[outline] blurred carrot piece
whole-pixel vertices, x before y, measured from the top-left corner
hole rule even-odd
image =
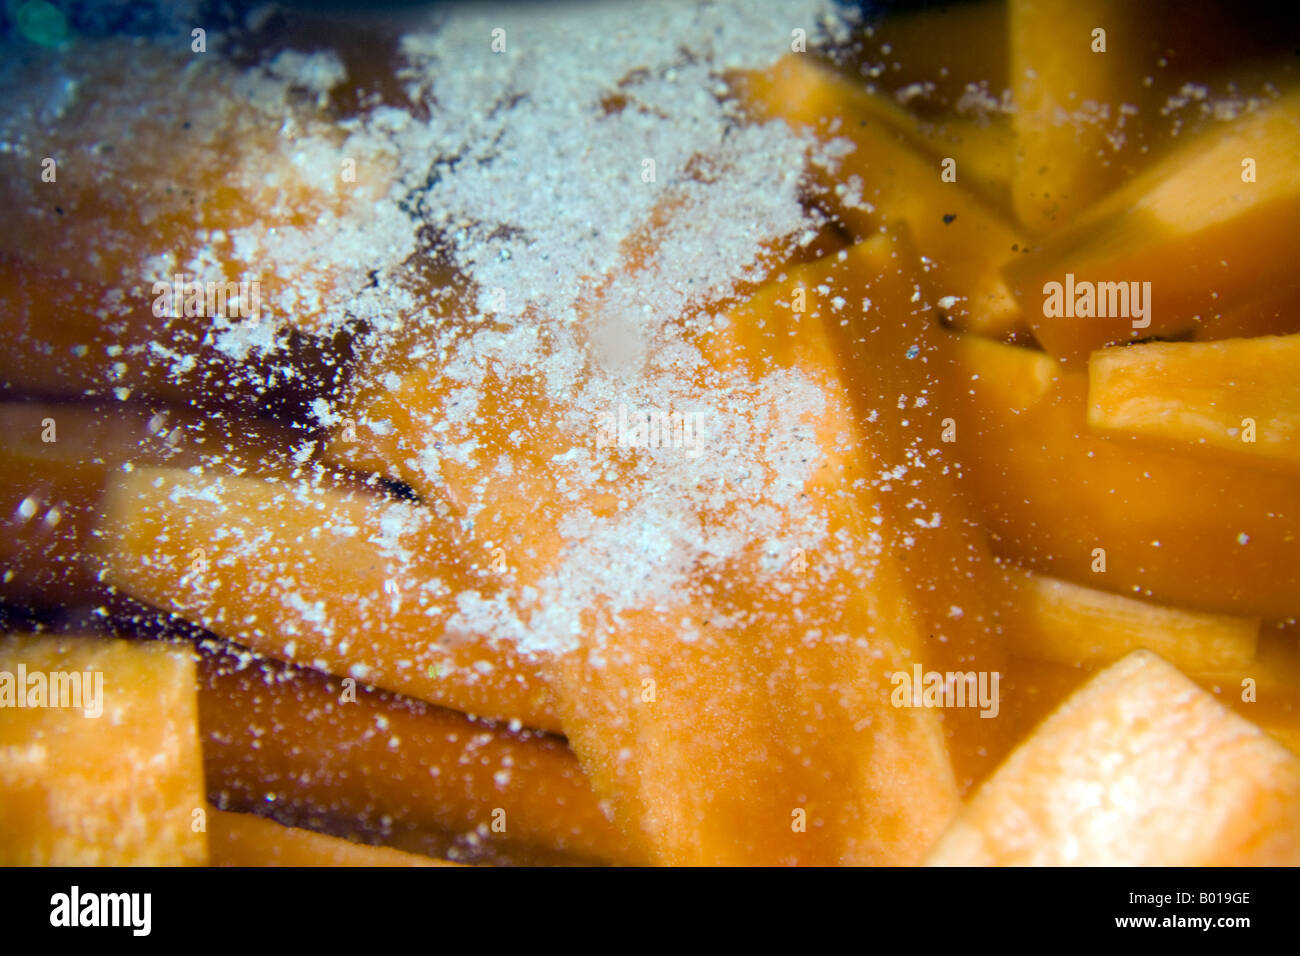
[[[537,732],[496,725],[308,670],[205,647],[200,660],[199,704],[209,799],[224,809],[273,814],[279,820],[416,853],[472,861],[519,863],[643,863],[605,816],[582,771],[562,740]]]
[[[1029,569],[1077,583],[1187,609],[1261,619],[1285,619],[1300,613],[1300,478],[1145,446],[1134,439],[1096,435],[1087,425],[1087,376],[1064,372],[1042,353],[967,336],[958,337],[959,379],[965,399],[953,406],[969,484],[995,552]]]
[[[1041,345],[1051,355],[1081,367],[1091,351],[1110,343],[1193,332],[1202,319],[1252,303],[1262,291],[1300,290],[1300,276],[1294,268],[1295,223],[1300,216],[1300,168],[1293,159],[1300,146],[1300,92],[1293,92],[1245,114],[1224,128],[1213,129],[1194,138],[1077,218],[1072,224],[1008,266],[1005,272]],[[1061,285],[1061,301],[1054,304],[1052,282]],[[1117,289],[1100,293],[1099,283],[1118,283]]]
[[[195,669],[191,650],[160,644],[80,637],[9,636],[0,638],[0,805],[6,824],[0,828],[0,864],[8,866],[157,866],[202,865],[208,861],[208,841],[194,814],[204,807],[204,776],[199,741]]]
[[[1300,468],[1300,338],[1300,334],[1196,343],[1149,343],[1096,351],[1089,361],[1088,426],[1102,434],[1135,436],[1194,454],[1203,454],[1226,461],[1295,473]]]
[[[1147,651],[1136,651],[1091,679],[1033,732],[982,787],[935,846],[927,861],[930,865],[1294,865],[1300,862],[1300,760],[1249,722],[1231,713],[1164,660]]]
[[[110,485],[99,535],[105,581],[139,600],[180,614],[221,636],[280,659],[299,662],[469,713],[552,730],[558,726],[549,693],[535,664],[504,641],[489,636],[448,632],[445,623],[470,578],[430,511],[417,504],[301,481],[198,475],[175,469],[142,468],[116,475]]]
[[[827,201],[858,241],[900,221],[906,223],[920,251],[935,265],[934,282],[943,309],[955,324],[994,337],[1010,334],[1020,326],[1020,309],[999,271],[1024,244],[1015,226],[964,185],[980,183],[963,164],[958,143],[946,143],[934,153],[899,107],[866,91],[861,84],[803,55],[789,54],[768,71],[746,73],[737,79],[743,102],[759,120],[782,119],[799,131],[811,134],[838,158],[814,166],[814,175]],[[945,158],[956,159],[955,180],[945,180]],[[971,142],[971,148],[983,152],[990,145],[988,136]],[[835,143],[842,140],[853,145],[847,153]]]
[[[284,826],[272,820],[249,813],[230,813],[210,806],[207,811],[209,841],[212,866],[254,867],[273,866],[302,867],[414,867],[453,866],[457,864],[388,848],[360,844],[308,830]]]
[[[1204,613],[1157,605],[1016,568],[1011,575],[1016,588],[1006,626],[1006,639],[1013,654],[1065,664],[1094,666],[1110,664],[1134,650],[1143,648],[1157,653],[1187,672],[1204,671],[1246,666],[1253,661],[1260,620]]]

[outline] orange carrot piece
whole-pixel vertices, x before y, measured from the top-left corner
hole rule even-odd
[[[243,867],[284,866],[291,867],[421,867],[456,866],[454,863],[383,847],[360,844],[308,830],[284,826],[272,820],[249,813],[231,813],[210,806],[207,811],[209,841],[212,866]]]
[[[936,845],[927,861],[933,865],[1294,865],[1300,862],[1300,759],[1247,721],[1227,710],[1168,663],[1148,651],[1136,651],[1096,676],[1049,717],[987,781]]]
[[[78,637],[10,636],[0,638],[0,807],[6,825],[0,827],[0,865],[107,866],[142,865],[158,866],[203,865],[209,856],[206,834],[194,824],[204,805],[203,763],[200,750],[194,662],[190,650],[162,644]]]
[[[528,863],[643,863],[605,816],[582,771],[562,740],[533,731],[511,730],[439,708],[300,668],[207,648],[201,658],[199,702],[209,799],[224,809],[270,812],[285,822],[427,855],[472,861]]]
[[[299,481],[285,482],[248,477],[211,477],[178,470],[142,468],[113,477],[100,533],[105,580],[137,599],[182,614],[221,636],[283,660],[295,661],[469,713],[551,730],[558,727],[548,690],[535,665],[505,641],[447,631],[444,622],[471,579],[430,510],[416,504]]]
[[[278,466],[293,439],[289,430],[270,422],[217,415],[203,418],[190,410],[130,404],[99,406],[16,402],[0,404],[0,432],[7,438],[0,448],[0,475],[5,478],[0,507],[0,598],[37,607],[57,603],[66,605],[103,600],[107,588],[99,581],[95,547],[95,534],[109,476],[126,467],[168,463],[176,468],[202,466],[220,473],[256,467],[264,473],[288,472]]]

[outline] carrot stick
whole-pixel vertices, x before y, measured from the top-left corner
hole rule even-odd
[[[898,559],[871,549],[872,530],[852,488],[865,466],[854,451],[864,443],[819,318],[793,325],[789,311],[763,305],[730,313],[716,336],[735,352],[710,352],[702,388],[716,387],[715,377],[755,382],[773,366],[798,370],[826,400],[826,409],[807,422],[822,457],[791,500],[826,519],[826,551],[808,555],[812,569],[802,576],[762,570],[766,540],[750,540],[732,565],[660,605],[609,611],[610,593],[595,595],[581,615],[584,646],[559,652],[552,667],[565,733],[620,822],[654,861],[674,863],[915,862],[958,804],[958,789],[937,714],[891,705],[891,673],[907,666],[922,652],[922,621]],[[589,487],[567,483],[554,463],[575,447],[594,443],[565,420],[566,409],[526,377],[494,379],[480,390],[475,421],[453,413],[456,384],[438,369],[413,370],[368,415],[385,447],[379,455],[434,506],[473,511],[472,546],[482,567],[499,547],[506,566],[500,576],[520,594],[540,586],[565,560],[567,516],[582,508],[603,519],[614,517],[637,465],[634,455],[607,452],[601,479]],[[851,250],[849,264],[837,270],[835,257],[795,270],[811,289],[824,279],[857,304],[866,270]],[[486,469],[454,454],[441,454],[436,473],[421,464],[435,426],[440,447],[451,449],[472,440],[485,461],[508,455],[510,468]],[[799,525],[776,507],[781,539],[795,536]],[[740,520],[733,512],[703,516],[700,521]],[[754,420],[752,433],[765,441],[764,423]]]
[[[299,867],[411,867],[456,866],[452,863],[383,847],[369,846],[302,829],[284,826],[272,820],[249,813],[229,813],[210,806],[207,810],[211,865],[242,867],[280,866]]]
[[[0,866],[158,866],[201,865],[207,862],[208,848],[203,828],[192,825],[205,804],[192,652],[163,644],[80,637],[0,636],[0,812]]]
[[[0,475],[5,478],[0,504],[7,532],[0,536],[0,598],[34,606],[101,601],[107,588],[99,581],[94,542],[108,476],[135,465],[168,463],[179,468],[201,466],[221,472],[255,467],[273,474],[291,440],[287,429],[267,421],[221,416],[201,417],[189,410],[152,405],[80,405],[39,402],[0,403],[0,431],[6,438],[0,446]]]
[[[587,781],[562,740],[532,731],[514,731],[357,684],[352,690],[341,679],[263,659],[206,647],[200,663],[199,702],[209,799],[223,809],[269,811],[284,822],[448,859],[526,863],[582,862],[640,863],[623,836],[607,821]]]
[[[975,795],[936,846],[927,862],[936,865],[1294,865],[1300,861],[1300,759],[1246,720],[1229,711],[1164,660],[1148,651],[1134,651],[1087,682],[1029,736]]]
[[[215,477],[171,469],[143,468],[113,476],[100,535],[105,580],[137,599],[179,613],[219,635],[285,661],[294,661],[469,713],[549,730],[558,728],[548,691],[534,664],[507,643],[476,634],[449,631],[444,624],[471,577],[441,531],[436,514],[420,505],[302,481],[281,482],[250,477]]]

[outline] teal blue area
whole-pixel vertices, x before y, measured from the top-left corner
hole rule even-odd
[[[56,47],[68,41],[71,35],[66,17],[57,7],[45,0],[26,0],[18,4],[8,4],[12,18],[20,35],[30,42],[46,47]]]

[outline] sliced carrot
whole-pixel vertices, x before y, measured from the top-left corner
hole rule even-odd
[[[1145,10],[1121,0],[1009,0],[1010,82],[1017,109],[1013,117],[1018,143],[1014,197],[1018,219],[1034,233],[1064,224],[1126,178],[1127,129],[1134,121],[1120,112],[1122,106],[1140,112],[1130,98],[1141,89],[1133,73],[1147,69],[1144,25],[1149,19]]]
[[[807,55],[790,54],[766,71],[737,74],[732,80],[757,116],[777,115],[801,130],[806,130],[827,141],[843,135],[856,144],[867,135],[862,124],[876,136],[886,135],[931,158],[939,184],[940,161],[949,157],[955,160],[956,179],[1002,215],[1010,212],[1010,182],[1014,163],[1015,139],[1010,122],[1000,115],[973,117],[919,115],[895,99],[874,91],[868,83]],[[853,207],[845,201],[847,193],[833,190],[838,206]],[[825,180],[829,189],[833,180]]]
[[[1219,4],[1155,0],[1139,5],[1120,0],[1010,0],[1006,7],[1009,24],[1009,80],[1016,107],[1013,116],[1018,142],[1014,200],[1018,217],[1030,232],[1037,234],[1061,228],[1088,211],[1092,205],[1198,133],[1220,121],[1210,120],[1225,89],[1228,109],[1244,97],[1275,95],[1277,79],[1290,71],[1282,61],[1270,61],[1287,30],[1261,31]],[[1178,109],[1177,103],[1194,98],[1199,108],[1211,102],[1215,108]],[[1269,64],[1257,73],[1255,64]]]
[[[1300,144],[1300,92],[1293,92],[1241,117],[1226,128],[1212,130],[1191,140],[1081,216],[1068,228],[1010,264],[1006,273],[1040,344],[1052,355],[1081,366],[1091,351],[1108,343],[1193,332],[1201,319],[1253,302],[1262,290],[1298,289],[1290,250],[1300,209],[1300,168],[1293,159]],[[1098,283],[1120,284],[1101,295]],[[1060,285],[1060,302],[1053,298],[1052,282]]]
[[[562,740],[532,731],[508,729],[431,706],[304,669],[207,648],[201,660],[199,701],[209,798],[223,809],[268,812],[285,822],[433,856],[515,863],[599,862],[623,864],[644,862],[606,817],[574,758]]]
[[[844,320],[856,312],[886,253],[871,245],[798,268],[716,322],[703,344],[711,364],[720,371],[743,368],[752,380],[774,369],[792,369],[816,384],[827,406],[809,422],[824,457],[800,496],[828,520],[828,535],[844,545],[807,555],[815,569],[779,588],[762,566],[762,541],[713,585],[720,612],[744,608],[760,623],[742,638],[718,627],[702,627],[684,644],[674,613],[628,615],[598,651],[564,658],[557,689],[569,738],[603,791],[664,862],[913,862],[956,805],[957,786],[935,712],[895,707],[891,704],[892,674],[923,658],[923,614],[897,557],[873,541],[872,513],[884,520],[883,536],[897,532],[897,511],[869,485],[885,453],[860,451],[876,441],[859,431],[852,397],[840,380],[841,369],[826,326],[841,319],[833,299],[853,303]],[[873,288],[887,322],[894,318],[888,278]],[[816,640],[801,620],[846,637],[843,641]],[[653,702],[634,693],[649,678],[659,689]],[[805,313],[793,308],[798,288],[807,292]],[[835,767],[824,777],[807,775],[807,766]],[[732,741],[725,755],[717,753],[716,740]]]
[[[1014,226],[964,185],[963,166],[952,143],[933,154],[897,119],[899,108],[868,93],[861,85],[802,55],[789,55],[768,71],[743,75],[738,84],[747,107],[760,119],[783,119],[797,130],[809,133],[825,144],[843,138],[854,147],[838,161],[835,171],[820,167],[815,173],[829,203],[859,241],[900,220],[908,225],[921,252],[935,263],[935,284],[944,309],[956,323],[994,337],[1009,334],[1020,325],[1019,307],[998,272],[1024,243]],[[957,160],[955,182],[943,180],[945,156]]]
[[[1136,436],[1194,453],[1203,452],[1219,459],[1294,472],[1300,468],[1300,382],[1295,373],[1300,364],[1300,335],[1190,343],[1151,343],[1097,351],[1089,361],[1088,425],[1099,433]]]
[[[352,132],[263,74],[250,101],[246,72],[219,57],[196,57],[174,44],[79,37],[77,84],[84,92],[62,95],[58,110],[46,113],[35,95],[19,104],[34,135],[0,157],[0,200],[12,225],[0,238],[0,380],[12,388],[49,395],[112,397],[116,389],[172,399],[258,403],[260,395],[289,393],[304,382],[328,382],[338,371],[342,341],[329,341],[341,328],[343,307],[373,281],[374,257],[319,256],[319,248],[351,244],[386,209],[396,230],[413,229],[401,211],[382,202],[396,175],[395,148],[378,137]],[[205,284],[247,281],[243,311],[227,306],[204,316],[173,319],[154,312],[162,303],[154,283],[171,284],[178,276]],[[35,61],[16,65],[18,87],[44,88],[48,80]],[[257,294],[259,329],[218,337],[214,334],[249,323],[253,290]],[[244,359],[234,357],[244,343],[255,347]]]
[[[905,231],[873,238],[847,255],[845,266],[866,277],[864,295],[870,305],[846,318],[827,296],[817,295],[818,310],[839,374],[871,439],[862,443],[870,474],[880,477],[876,497],[893,552],[897,555],[913,594],[924,640],[923,660],[941,672],[1002,672],[1006,656],[996,636],[1008,594],[1002,570],[995,564],[973,502],[963,484],[965,442],[974,438],[957,432],[951,413],[959,396],[952,391],[957,370],[955,345],[934,314],[933,291]],[[1007,723],[983,718],[977,708],[959,708],[941,713],[963,792],[989,771],[1013,740],[1002,733]]]
[[[1189,675],[1200,685],[1241,716],[1255,723],[1294,752],[1300,753],[1300,703],[1293,690],[1300,685],[1300,647],[1292,628],[1274,623],[1261,627],[1256,654],[1251,661],[1240,666],[1201,670]]]
[[[103,401],[147,398],[206,405],[266,408],[271,402],[284,406],[301,399],[303,382],[330,383],[340,374],[341,344],[300,333],[281,335],[265,355],[254,351],[239,361],[214,346],[212,337],[217,321],[210,317],[155,316],[151,285],[118,287],[77,275],[69,276],[15,255],[0,253],[0,312],[7,320],[0,324],[0,382],[13,391],[80,401],[88,397]],[[221,327],[246,324],[251,320],[235,317]]]
[[[1016,590],[1005,634],[1012,652],[1027,657],[1073,665],[1097,666],[1112,663],[1139,647],[1154,651],[1187,672],[1208,671],[1246,666],[1253,660],[1260,624],[1259,620],[1164,607],[1016,568],[1013,574]]]
[[[202,466],[222,473],[255,467],[267,472],[277,472],[294,437],[288,430],[271,422],[218,415],[200,416],[190,410],[131,404],[102,406],[17,402],[0,404],[0,431],[7,439],[0,449],[0,473],[7,479],[0,500],[0,528],[0,597],[31,606],[98,601],[106,596],[95,557],[95,532],[109,475],[125,467],[166,462],[175,467]]]
[[[1294,865],[1300,862],[1300,760],[1249,722],[1228,711],[1171,665],[1150,652],[1136,651],[1096,676],[1049,717],[986,782],[932,850],[927,862],[934,865]]]
[[[208,842],[196,815],[204,806],[204,782],[199,740],[194,660],[190,651],[162,644],[78,637],[11,636],[0,638],[0,801],[8,825],[0,829],[0,864],[31,866],[201,865],[208,861]]]
[[[1265,625],[1259,632],[1253,659],[1232,669],[1192,671],[1188,674],[1195,682],[1225,705],[1258,726],[1294,752],[1300,753],[1300,704],[1295,701],[1293,689],[1300,681],[1300,647],[1293,638],[1273,625]],[[1003,710],[1012,727],[1012,736],[1018,741],[1028,736],[1038,724],[1096,671],[1095,667],[1045,660],[1040,657],[1011,657],[1002,684]]]
[[[173,44],[139,41],[124,49],[121,37],[104,39],[79,38],[79,83],[96,94],[71,96],[59,111],[31,120],[41,128],[39,153],[25,146],[5,153],[0,195],[17,227],[0,236],[0,250],[42,265],[57,263],[79,278],[117,291],[130,299],[148,294],[153,280],[171,281],[173,269],[204,282],[243,278],[261,282],[261,301],[296,329],[313,331],[323,306],[363,287],[370,264],[314,261],[295,245],[321,237],[312,227],[349,242],[349,223],[374,214],[396,171],[394,149],[365,136],[355,136],[321,110],[293,97],[278,102],[269,82],[251,101],[244,72],[220,57],[195,57]],[[108,299],[98,304],[113,324],[144,320],[149,313],[125,314]],[[57,161],[52,182],[41,176],[43,156]],[[257,240],[257,250],[241,248],[245,234]],[[131,71],[120,69],[123,55],[130,57]],[[312,142],[310,163],[300,143]],[[36,73],[36,62],[15,67]],[[286,137],[284,122],[296,132]]]
[[[507,643],[482,635],[449,632],[444,625],[472,578],[448,542],[434,513],[418,505],[302,481],[213,476],[172,469],[142,468],[115,476],[108,491],[100,537],[105,580],[138,600],[184,615],[217,634],[283,660],[295,661],[470,713],[552,730],[558,726],[548,691],[535,666]]]
[[[766,349],[829,396],[827,410],[807,421],[825,458],[805,488],[808,505],[828,518],[827,553],[809,555],[806,577],[781,575],[779,595],[768,589],[764,541],[752,541],[728,572],[708,577],[706,601],[693,592],[659,606],[609,613],[597,598],[584,615],[585,645],[550,664],[565,733],[622,827],[638,839],[647,859],[673,863],[914,862],[957,804],[957,786],[936,712],[891,707],[891,672],[906,668],[922,651],[921,618],[897,561],[872,547],[873,529],[850,487],[872,474],[859,455],[853,402],[839,381],[840,367],[818,319],[809,315],[797,331],[811,339],[796,354],[789,310],[757,306],[733,312],[705,342],[715,376],[752,361],[757,376],[767,372]],[[475,423],[455,411],[455,378],[427,368],[410,373],[370,407],[365,419],[383,425],[372,447],[430,502],[454,510],[475,504],[473,546],[483,564],[492,547],[501,547],[510,567],[504,578],[518,589],[537,584],[563,560],[562,521],[578,507],[611,515],[636,456],[608,452],[608,472],[590,488],[560,487],[554,460],[579,442],[564,421],[565,410],[528,378],[492,379],[480,391]],[[829,314],[834,294],[815,291],[824,280],[858,308],[871,264],[853,252],[790,270],[808,285],[810,307]],[[510,468],[484,468],[447,451],[471,443],[481,461],[509,460]],[[838,768],[828,777],[808,777],[809,762]],[[874,569],[870,587],[850,555]],[[432,435],[442,444],[436,459],[427,455]],[[725,624],[730,615],[753,624]]]
[[[272,820],[249,813],[230,813],[210,806],[207,811],[208,831],[212,866],[256,867],[271,866],[311,867],[409,867],[452,866],[456,864],[394,849],[356,843],[308,830],[284,826]]]
[[[1251,618],[1286,619],[1300,612],[1300,482],[1294,477],[1146,447],[1134,440],[1097,436],[1087,427],[1087,377],[1072,373],[1046,378],[1051,369],[1040,353],[965,336],[959,339],[960,378],[967,401],[955,405],[958,433],[972,438],[961,446],[969,469],[968,480],[996,552],[1030,569],[1088,586],[1184,608]]]

